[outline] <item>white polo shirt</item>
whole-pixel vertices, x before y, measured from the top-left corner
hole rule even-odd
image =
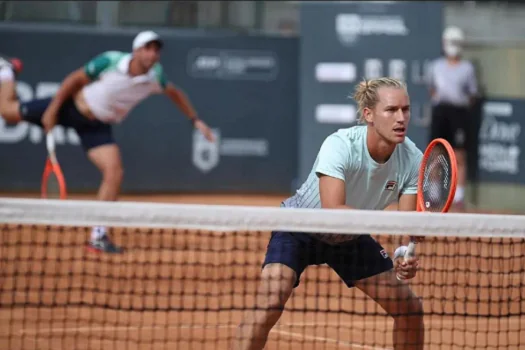
[[[133,55],[129,53],[114,51],[103,52],[85,65],[84,69],[86,73],[93,81],[83,88],[83,95],[88,106],[96,118],[106,123],[118,123],[124,120],[130,111],[139,103],[150,95],[158,93],[162,93],[166,85],[166,78],[160,63],[155,64],[146,74],[137,76],[131,76],[128,74],[129,70],[129,64]]]
[[[478,86],[474,67],[470,61],[462,60],[456,65],[451,65],[446,58],[442,57],[433,62],[430,78],[430,84],[435,92],[431,102],[435,105],[442,103],[450,104],[461,107],[465,107],[469,106],[471,97],[477,94],[478,90]]]

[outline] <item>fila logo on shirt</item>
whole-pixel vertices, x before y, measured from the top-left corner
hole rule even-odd
[[[395,190],[397,186],[397,182],[392,180],[386,183],[385,190],[393,191]]]

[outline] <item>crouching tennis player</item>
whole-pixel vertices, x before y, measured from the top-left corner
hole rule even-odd
[[[364,124],[340,130],[327,137],[322,145],[309,177],[296,194],[283,202],[282,207],[381,210],[396,204],[399,210],[415,212],[418,174],[422,153],[406,135],[410,117],[410,104],[406,86],[400,81],[388,78],[381,78],[360,83],[356,88],[354,96],[359,108],[360,121]],[[301,273],[310,265],[326,264],[332,268],[349,288],[357,287],[381,306],[394,320],[393,344],[395,349],[423,349],[424,339],[423,313],[422,304],[405,281],[414,277],[418,268],[418,258],[413,258],[406,262],[401,258],[395,257],[393,262],[382,246],[369,235],[340,235],[315,233],[272,232],[263,267],[260,285],[257,294],[255,308],[247,312],[236,332],[233,349],[238,350],[259,350],[264,348],[269,333],[280,317],[292,290],[299,285]]]

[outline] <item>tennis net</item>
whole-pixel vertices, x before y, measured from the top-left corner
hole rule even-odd
[[[422,265],[416,277],[408,283],[423,305],[424,349],[519,349],[525,347],[525,238],[525,217],[519,216],[296,209],[257,207],[157,204],[152,203],[33,200],[0,198],[0,349],[231,349],[235,335],[247,336],[237,328],[246,314],[261,310],[256,294],[261,282],[261,268],[272,231],[352,234],[371,233],[391,257],[404,234],[424,236],[425,240],[416,247]],[[335,272],[324,264],[306,268],[269,337],[265,349],[393,349],[394,318],[358,288],[347,288]],[[94,254],[84,249],[91,229],[95,224],[109,227],[112,238],[126,249],[122,255]],[[398,313],[396,322],[402,323]]]

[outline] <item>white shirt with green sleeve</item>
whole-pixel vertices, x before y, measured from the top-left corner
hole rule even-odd
[[[380,164],[374,161],[370,155],[366,144],[367,134],[367,127],[361,125],[344,129],[340,129],[326,138],[321,147],[312,169],[305,183],[297,190],[296,194],[283,202],[283,207],[302,208],[321,208],[321,203],[319,191],[319,175],[321,174],[339,179],[344,181],[346,190],[346,205],[356,209],[369,210],[382,210],[399,199],[401,194],[417,194],[417,189],[419,168],[422,158],[422,153],[407,136],[404,142],[397,145],[392,155],[387,162]],[[316,234],[316,236],[329,243],[338,243],[355,238],[357,236]]]
[[[83,93],[86,103],[97,119],[107,123],[120,123],[136,105],[149,96],[153,94],[162,93],[166,86],[167,81],[160,63],[156,63],[146,74],[137,76],[130,76],[128,73],[132,54],[116,51],[108,51],[97,56],[86,64],[84,67],[85,74],[93,81],[83,88]]]

